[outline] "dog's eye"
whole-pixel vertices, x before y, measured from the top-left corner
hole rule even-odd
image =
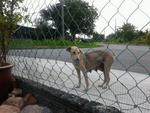
[[[75,52],[72,53],[75,54]]]

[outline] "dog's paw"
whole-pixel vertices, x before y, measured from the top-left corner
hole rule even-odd
[[[101,84],[102,85],[98,85],[98,87],[101,87],[103,89],[107,89],[107,85]]]
[[[97,86],[99,87],[103,87],[103,84],[99,85]]]
[[[78,85],[77,84],[76,88],[80,88],[82,86]]]
[[[89,88],[86,88],[82,91],[87,92],[88,92]]]
[[[103,86],[102,89],[107,89],[107,86]]]
[[[80,85],[75,85],[75,88],[80,88],[82,86]]]

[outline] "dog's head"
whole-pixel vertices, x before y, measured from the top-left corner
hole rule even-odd
[[[80,60],[80,56],[82,53],[82,51],[80,50],[81,49],[75,46],[71,46],[73,47],[69,47],[65,50],[68,51],[70,53],[73,60]]]

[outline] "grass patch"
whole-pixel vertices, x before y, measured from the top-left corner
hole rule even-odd
[[[77,46],[81,48],[89,48],[100,47],[101,45],[101,43],[99,42],[89,41],[91,42],[82,42],[78,40],[73,41],[62,39],[57,40],[55,39],[56,40],[51,39],[47,40],[35,40],[19,39],[15,39],[11,41],[10,47],[13,48],[64,48],[70,46]]]
[[[33,46],[33,41],[31,40],[27,40],[29,39],[25,40],[15,39],[10,42],[10,47],[13,48],[32,48]]]

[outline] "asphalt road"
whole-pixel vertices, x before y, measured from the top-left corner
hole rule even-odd
[[[104,45],[103,47],[91,49],[81,49],[85,52],[87,52],[93,50],[102,49],[106,50],[105,49],[114,53],[115,55],[115,60],[112,67],[114,69],[130,71],[135,72],[149,74],[150,72],[150,47],[146,46],[135,46],[117,45]],[[38,58],[51,59],[63,61],[67,62],[71,62],[70,56],[68,52],[67,53],[65,49],[25,49],[21,50],[19,49],[15,49],[17,50],[12,50],[10,51],[10,55],[16,56],[20,56],[31,57]]]

